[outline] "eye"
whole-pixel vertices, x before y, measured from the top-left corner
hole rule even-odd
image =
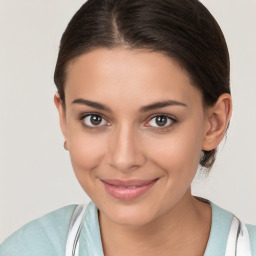
[[[148,123],[150,126],[155,127],[168,127],[172,125],[172,124],[176,122],[176,120],[172,117],[165,115],[157,115],[153,117]]]
[[[91,128],[100,127],[108,124],[108,123],[103,117],[98,114],[87,114],[89,115],[84,115],[79,119],[82,120],[83,124],[84,125],[89,128]]]

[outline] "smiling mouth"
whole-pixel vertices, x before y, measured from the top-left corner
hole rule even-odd
[[[159,178],[155,179],[147,180],[118,180],[114,179],[100,180],[103,184],[105,189],[108,193],[109,194],[114,197],[121,200],[130,200],[135,199],[139,197],[144,194],[151,189],[151,187],[155,185]]]

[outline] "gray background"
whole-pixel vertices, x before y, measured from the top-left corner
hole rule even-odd
[[[68,152],[63,149],[63,140],[59,127],[57,114],[53,102],[53,96],[56,90],[53,81],[53,74],[60,37],[71,17],[84,1],[78,0],[0,0],[0,242],[7,236],[25,223],[46,213],[68,204],[85,202],[89,200],[80,187],[73,173],[70,162]],[[256,224],[256,152],[255,148],[256,140],[256,78],[255,74],[256,60],[256,0],[204,0],[203,2],[216,18],[225,34],[229,47],[231,59],[231,81],[234,110],[226,142],[220,147],[218,159],[210,175],[206,178],[202,175],[198,175],[193,184],[193,193],[209,199],[220,206],[233,212],[243,220],[247,222]]]

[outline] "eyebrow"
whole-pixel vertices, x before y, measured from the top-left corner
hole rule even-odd
[[[144,106],[140,108],[140,112],[148,112],[148,111],[156,109],[165,107],[170,106],[181,106],[186,107],[188,106],[184,103],[173,100],[167,100],[169,101],[158,102],[145,106]]]
[[[139,109],[139,112],[148,112],[148,111],[169,106],[181,106],[186,107],[188,106],[184,103],[178,101],[172,100],[167,100],[169,101],[158,102],[148,105],[144,106]],[[86,105],[90,107],[97,108],[95,109],[103,110],[108,112],[112,112],[112,110],[108,107],[102,104],[97,102],[84,99],[80,98],[73,100],[72,104],[79,104]]]
[[[87,106],[101,110],[107,111],[108,112],[112,112],[111,109],[104,105],[100,103],[84,99],[80,98],[77,99],[72,102],[72,104],[78,104],[87,105]]]

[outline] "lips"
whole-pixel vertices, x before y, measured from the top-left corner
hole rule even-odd
[[[121,200],[130,200],[135,199],[141,196],[145,193],[150,190],[152,186],[154,186],[158,179],[144,180],[123,180],[111,179],[107,179],[105,180],[100,180],[103,184],[105,189],[108,193],[109,194],[114,197]]]

